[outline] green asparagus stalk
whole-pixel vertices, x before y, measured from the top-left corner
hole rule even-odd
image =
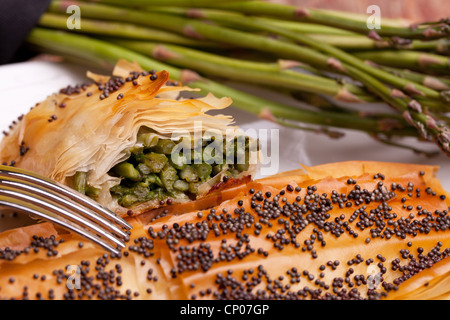
[[[312,66],[320,71],[327,70],[345,74],[362,83],[365,87],[397,110],[403,117],[402,121],[396,120],[396,125],[391,126],[393,118],[385,118],[380,113],[381,120],[375,117],[338,110],[318,112],[290,107],[243,93],[196,75],[190,79],[192,85],[212,92],[219,96],[231,96],[243,109],[285,125],[298,126],[290,121],[299,121],[318,125],[353,128],[367,132],[380,139],[395,135],[409,135],[411,127],[415,127],[421,138],[434,141],[446,154],[450,155],[450,137],[449,120],[445,115],[433,114],[438,111],[448,111],[449,92],[436,90],[428,85],[417,82],[410,77],[401,77],[389,71],[364,62],[360,59],[324,41],[298,32],[293,32],[293,23],[273,22],[277,19],[248,17],[241,14],[222,12],[212,18],[205,15],[201,9],[188,10],[182,8],[194,6],[193,1],[199,6],[225,9],[233,11],[237,8],[250,14],[265,13],[269,16],[281,16],[289,13],[300,14],[304,21],[315,23],[328,19],[327,25],[367,34],[366,21],[352,15],[346,16],[336,12],[329,12],[325,10],[301,10],[293,11],[291,6],[281,6],[258,2],[247,2],[219,3],[213,1],[200,5],[201,0],[173,0],[181,3],[178,8],[169,10],[164,13],[164,5],[170,5],[171,0],[163,3],[155,0],[131,0],[127,4],[149,9],[156,12],[146,12],[96,4],[75,3],[82,7],[83,17],[140,24],[187,36],[195,40],[214,42],[274,54],[277,58],[294,59]],[[422,41],[397,41],[398,37],[413,39],[438,39],[448,35],[449,24],[447,20],[411,27],[384,24],[380,33],[370,32],[372,38],[392,36],[388,43],[398,49],[400,45],[413,44],[407,50],[416,50],[423,45]],[[96,48],[93,43],[81,48],[86,51],[77,56],[90,61],[109,62],[114,54],[105,48],[124,54],[129,53],[146,63],[153,60],[122,47],[100,42],[102,49]],[[59,47],[64,41],[45,43],[46,48],[69,55],[76,55],[81,44],[73,42],[65,43],[71,50]],[[64,13],[68,2],[53,1],[50,11]],[[173,64],[192,67],[188,63],[187,54],[183,51],[181,60],[164,61]],[[359,122],[371,123],[372,127],[362,129],[347,122],[351,118]],[[311,91],[319,84],[324,84],[323,79],[313,83],[311,78],[311,86],[305,86],[307,92],[322,93],[324,91]],[[219,66],[228,77],[237,70],[227,66],[228,61]],[[438,44],[445,47],[445,40],[436,40],[433,44],[420,50],[434,50]],[[182,70],[166,65],[175,71],[175,79],[185,80]],[[292,79],[288,77],[289,70],[282,70],[285,89]],[[247,66],[253,72],[261,72],[256,65],[243,61]],[[196,19],[207,18],[221,24],[215,25]],[[212,67],[211,61],[207,59],[201,66],[205,68]],[[277,39],[254,31],[278,35]],[[188,13],[188,18],[179,15],[184,9]],[[95,0],[107,3],[114,0]],[[265,81],[269,81],[268,77],[260,77]],[[291,16],[293,22],[299,17]],[[310,23],[306,27],[315,27]],[[411,126],[405,128],[405,122]],[[325,37],[322,32],[318,37]]]
[[[434,51],[437,53],[442,54],[447,54],[447,56],[450,52],[450,40],[447,36],[447,38],[442,38],[437,40],[421,41],[414,40],[410,43],[409,44],[407,43],[403,45],[401,44],[397,46],[398,48],[411,50]]]
[[[302,73],[282,68],[281,63],[263,63],[247,61],[224,57],[191,49],[173,45],[140,41],[121,40],[113,39],[111,41],[132,50],[179,67],[190,68],[203,74],[217,76],[228,79],[283,88],[333,96],[335,99],[348,102],[362,102],[368,94],[361,88],[357,86],[349,84],[340,84],[335,80]],[[361,98],[357,97],[361,94]]]
[[[129,22],[162,29],[186,35],[195,39],[218,41],[239,47],[260,50],[290,59],[294,59],[309,63],[321,69],[327,69],[329,65],[329,58],[315,50],[270,38],[238,31],[216,26],[199,21],[183,18],[168,14],[156,13],[133,10],[94,3],[89,3],[77,2],[78,6],[80,7],[84,17],[98,19]],[[50,11],[64,14],[70,3],[63,1],[53,1],[49,8]]]
[[[377,65],[377,67],[381,68],[396,75],[410,80],[431,88],[438,91],[445,91],[450,90],[450,79],[445,78],[421,73],[412,71],[407,69],[402,69],[396,68]]]
[[[143,27],[128,23],[115,22],[83,18],[82,23],[82,28],[78,29],[73,29],[80,33],[108,35],[122,38],[133,39],[157,41],[163,41],[167,43],[172,43],[186,46],[201,47],[217,47],[217,43],[196,40],[173,33],[157,29]],[[38,22],[39,26],[65,30],[67,29],[67,17],[68,16],[50,13],[44,13]]]
[[[383,39],[379,40],[375,40],[362,35],[353,35],[349,36],[343,35],[330,36],[326,34],[319,34],[309,33],[308,36],[315,40],[335,47],[347,51],[353,51],[357,50],[361,51],[366,50],[374,50],[384,48],[391,48],[389,41]]]
[[[332,27],[318,24],[302,22],[302,23],[290,21],[281,20],[277,19],[265,18],[262,17],[263,22],[267,23],[290,30],[294,32],[304,33],[311,34],[309,33],[319,34],[339,36],[354,36],[359,34],[350,31]]]
[[[303,102],[305,102],[316,107],[322,110],[328,111],[332,111],[348,113],[353,114],[360,112],[356,110],[344,107],[335,103],[335,102],[313,94],[296,92],[293,96]],[[407,144],[402,143],[397,141],[393,141],[384,137],[380,135],[374,135],[373,137],[380,142],[389,145],[401,148],[410,150],[417,154],[422,154],[428,157],[432,157],[438,155],[439,151],[434,150],[430,151],[426,151]],[[365,114],[369,115],[373,118],[385,119],[391,119],[396,123],[404,121],[403,117],[400,115],[389,113],[373,113],[365,111]],[[318,133],[322,133],[327,134],[331,137],[337,137],[339,133],[331,131],[332,132],[326,132],[318,131]]]
[[[196,9],[194,15],[198,18],[205,18],[217,21],[225,21],[236,26],[247,26],[264,31],[271,32],[285,37],[318,50],[340,60],[342,63],[338,62],[338,68],[341,72],[349,68],[343,63],[363,71],[382,81],[395,87],[400,90],[404,90],[413,96],[419,96],[424,95],[431,99],[436,99],[447,98],[447,96],[441,97],[440,93],[432,89],[410,81],[408,79],[400,78],[396,76],[365,63],[356,57],[340,49],[327,44],[319,42],[312,38],[304,34],[299,34],[279,27],[263,24],[257,17],[246,17],[240,14],[236,14],[232,15],[218,11]],[[188,9],[185,14],[193,16]]]
[[[171,6],[192,7],[203,6],[213,4],[221,4],[233,2],[238,2],[253,1],[251,0],[133,0],[125,2],[127,6]],[[108,0],[104,2],[107,3],[119,5],[123,5],[125,1],[119,0]],[[98,2],[102,0],[92,0],[92,2]]]
[[[413,40],[403,39],[396,36],[391,39],[368,37],[364,35],[350,31],[324,25],[302,22],[296,22],[264,17],[258,17],[260,22],[265,25],[267,24],[282,28],[297,33],[307,34],[317,40],[346,50],[367,50],[385,48],[392,48],[408,50],[434,51],[440,53],[447,54],[450,50],[450,39],[444,38],[433,40]],[[152,7],[147,9],[148,11],[175,14],[183,16],[188,12],[194,16],[201,14],[206,9],[191,9],[176,7]],[[226,21],[221,21],[221,25],[229,27],[235,27],[234,23],[226,23]],[[220,15],[234,15],[232,13],[221,11]],[[255,29],[247,26],[247,31],[255,31]]]
[[[413,127],[405,126],[400,122],[393,125],[391,119],[375,119],[358,115],[351,115],[335,112],[317,112],[288,106],[249,94],[223,85],[207,79],[198,77],[190,82],[190,86],[201,89],[202,95],[211,92],[219,97],[227,96],[233,98],[233,106],[267,119],[271,118],[274,121],[285,121],[285,119],[324,126],[328,126],[358,130],[377,135],[396,136],[408,136],[417,137],[417,133]],[[173,80],[184,81],[184,71],[157,61],[117,45],[80,35],[65,32],[35,28],[30,34],[27,41],[41,50],[55,52],[67,56],[74,56],[111,70],[119,58],[137,62],[145,69],[167,70]]]
[[[151,26],[156,26],[171,31],[185,34],[194,38],[200,38],[229,44],[272,53],[287,58],[291,58],[308,63],[320,69],[327,69],[343,71],[342,66],[336,59],[321,53],[316,50],[270,38],[216,26],[200,21],[183,18],[167,14],[138,11],[103,5],[79,2],[84,16],[101,19],[108,19],[133,22]],[[344,62],[352,64],[375,75],[380,79],[402,90],[406,90],[413,95],[425,95],[431,99],[441,99],[440,93],[434,90],[395,76],[391,74],[365,64],[360,60],[336,48],[319,43],[313,39],[278,27],[259,25],[257,18],[225,16],[214,15],[215,19],[223,19],[229,21],[234,21],[237,25],[248,26],[274,32],[296,40],[305,42],[314,47],[319,47],[327,52],[340,59],[345,58]],[[50,11],[65,12],[68,2],[53,1],[50,7]]]
[[[394,91],[385,86],[370,75],[364,73],[357,69],[352,67],[348,67],[349,73],[359,79],[371,90],[381,97],[386,102],[400,112],[409,123],[415,127],[416,127],[422,137],[426,140],[433,140],[440,149],[450,157],[450,128],[448,123],[442,122],[436,116],[429,112],[424,114],[421,104],[400,92]]]
[[[443,56],[424,52],[401,50],[383,50],[381,51],[370,51],[354,53],[355,56],[361,59],[368,60],[383,65],[415,70],[419,70],[441,74],[450,75],[450,58]]]
[[[356,115],[357,114],[362,114],[366,116],[377,119],[386,119],[388,118],[396,121],[399,123],[406,123],[402,115],[397,113],[377,112],[373,110],[364,110],[356,109],[349,107],[345,106],[338,102],[325,96],[302,92],[291,92],[291,95],[298,100],[321,110],[325,111],[329,111],[345,113]]]
[[[382,84],[374,85],[376,80],[381,80],[406,91],[420,102],[414,101],[414,104],[422,104],[421,108],[431,109],[438,112],[447,112],[449,109],[449,92],[445,91],[439,92],[426,86],[413,82],[408,79],[389,76],[388,72],[380,71],[381,70],[358,59],[351,55],[336,48],[323,43],[316,42],[308,36],[294,33],[290,31],[283,30],[279,28],[260,24],[258,18],[249,18],[244,21],[236,16],[226,15],[219,13],[199,11],[197,9],[196,15],[200,17],[214,18],[218,20],[232,22],[236,25],[251,25],[262,30],[270,31],[287,37],[327,53],[347,63],[348,65],[342,64],[342,66],[350,76],[360,81],[369,88],[372,88],[373,92],[400,111],[404,110],[404,105],[402,106],[397,99],[390,99],[386,93],[388,91],[382,89]],[[363,71],[373,77],[368,77],[364,74],[356,71]]]
[[[198,71],[235,80],[239,80],[311,92],[335,96],[336,99],[351,102],[360,102],[371,99],[363,89],[354,85],[346,84],[339,84],[334,80],[316,76],[312,76],[288,70],[283,70],[282,63],[260,63],[228,58],[196,50],[191,50],[178,46],[171,46],[155,43],[123,40],[120,44],[142,53],[151,55],[156,59],[169,62],[178,66],[191,68]],[[203,42],[189,39],[167,32],[144,28],[130,24],[88,19],[83,19],[83,28],[73,30],[75,31],[105,35],[114,35],[118,37],[144,39],[160,41],[164,41],[165,37],[171,42],[187,45],[196,45],[196,42],[203,43]],[[47,13],[42,16],[38,25],[62,29],[66,29],[66,16]]]
[[[307,8],[257,1],[249,2],[221,3],[210,3],[202,7],[216,8],[253,15],[261,15],[286,19],[291,20],[303,21],[331,26],[360,33],[367,35],[370,31],[367,26],[367,22],[368,16],[362,16],[352,15],[348,13],[318,9]],[[444,22],[444,28],[441,21],[435,23],[439,26],[432,25],[431,27],[427,25],[407,26],[384,19],[383,18],[381,28],[375,31],[381,36],[385,36],[389,37],[393,36],[412,39],[426,39],[443,38],[448,37],[449,31]],[[106,3],[111,0],[100,0]]]
[[[356,51],[371,50],[388,49],[392,48],[406,50],[429,51],[447,55],[450,51],[450,39],[442,39],[426,41],[416,40],[408,41],[404,43],[400,43],[382,39],[374,39],[361,35],[335,35],[331,36],[328,34],[319,34],[311,32],[307,35],[316,40],[328,44],[347,51]]]
[[[441,101],[433,100],[421,97],[417,97],[415,100],[421,104],[424,108],[426,113],[427,112],[434,112],[436,115],[440,113],[447,113],[449,108],[449,104]]]
[[[303,22],[292,21],[263,17],[259,17],[263,22],[290,30],[294,32],[304,33],[311,34],[318,34],[338,36],[355,36],[364,37],[357,33],[350,31],[328,26],[318,24]],[[163,13],[168,14],[173,14],[183,16],[188,8],[191,11],[195,12],[196,9],[181,7],[152,6],[146,8],[147,11]],[[108,1],[102,1],[106,3]],[[233,14],[232,12],[227,14]],[[228,24],[223,24],[226,26]]]
[[[407,90],[418,98],[425,108],[437,111],[448,111],[448,95],[445,91],[442,96],[443,102],[439,100],[430,100],[429,97],[440,98],[440,93],[425,86],[412,82],[407,79],[400,78],[393,76],[386,72],[379,72],[379,69],[366,64],[350,55],[338,49],[328,45],[320,43],[315,43],[314,40],[304,35],[300,35],[274,27],[261,24],[258,18],[254,18],[243,20],[231,15],[222,15],[221,13],[207,12],[196,10],[196,16],[199,17],[215,18],[217,20],[231,22],[239,26],[243,25],[247,26],[249,25],[262,30],[269,31],[288,37],[315,48],[328,53],[343,60],[354,67],[342,65],[352,77],[359,80],[385,101],[401,112],[405,112],[405,106],[409,106],[410,104],[422,106],[416,101],[411,100],[404,103],[395,98],[393,100],[390,95],[398,93],[391,91],[387,88],[375,78],[366,76],[364,73],[359,72],[359,70],[365,71],[382,79],[392,84],[396,84],[399,88]],[[417,116],[417,117],[423,125],[424,118]],[[431,130],[432,135],[424,134],[424,136],[435,136],[435,132]],[[426,93],[428,94],[427,99],[420,97]]]
[[[447,37],[435,40],[426,39],[426,41],[418,40],[411,40],[405,39],[395,36],[390,39],[378,37],[369,37],[350,31],[328,26],[311,23],[288,21],[263,17],[258,17],[258,20],[265,25],[271,25],[285,29],[297,33],[307,34],[317,40],[342,49],[351,50],[366,50],[384,48],[392,48],[408,50],[416,50],[435,51],[439,53],[447,54],[450,50],[450,41]],[[149,11],[185,15],[187,11],[191,12],[194,16],[201,12],[205,12],[205,8],[200,10],[174,7],[153,7],[146,9]],[[226,21],[220,21],[227,27],[235,27],[234,23],[226,23]],[[233,14],[221,11],[220,15]]]
[[[316,134],[322,134],[326,135],[331,138],[336,139],[337,139],[341,138],[345,136],[345,133],[339,131],[333,130],[327,127],[323,127],[319,128],[315,127],[311,127],[289,122],[289,121],[280,120],[277,122],[285,127],[286,127],[295,129],[308,132],[312,132]]]

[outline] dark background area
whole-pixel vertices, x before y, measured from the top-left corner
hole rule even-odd
[[[0,64],[24,60],[30,56],[30,53],[23,49],[19,50],[20,47],[23,40],[32,29],[42,13],[45,12],[50,0],[0,0]]]

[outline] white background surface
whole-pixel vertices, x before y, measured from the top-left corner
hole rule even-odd
[[[410,151],[388,146],[378,142],[363,133],[352,131],[346,131],[345,137],[337,140],[331,139],[327,136],[283,127],[273,123],[256,118],[255,116],[232,107],[225,110],[227,114],[233,115],[238,125],[245,129],[279,129],[280,144],[279,149],[279,172],[299,168],[298,162],[309,166],[332,162],[352,160],[370,160],[439,165],[441,168],[438,175],[444,187],[450,191],[450,159],[443,155],[432,158],[427,158],[422,155],[417,155]],[[86,82],[85,74],[86,69],[65,63],[42,61],[32,61],[22,63],[0,66],[0,132],[7,129],[10,123],[20,115],[29,111],[30,107],[43,100],[49,95],[68,85]],[[5,219],[0,219],[0,230],[6,227]],[[264,141],[265,137],[259,137]],[[260,91],[262,95],[267,94]]]

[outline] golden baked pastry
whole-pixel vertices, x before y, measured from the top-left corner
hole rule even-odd
[[[450,219],[448,215],[449,198],[436,176],[437,167],[405,164],[351,161],[324,165],[283,173],[223,190],[207,205],[218,204],[203,210],[193,207],[191,212],[170,205],[165,211],[147,213],[126,218],[133,226],[126,249],[118,256],[110,255],[74,235],[56,230],[50,223],[44,223],[0,233],[0,298],[85,299],[448,299],[450,295]],[[72,274],[73,270],[79,270],[78,278]]]
[[[186,203],[203,197],[225,176],[235,179],[245,179],[256,172],[259,152],[255,141],[247,137],[233,123],[232,117],[220,114],[210,115],[207,111],[219,111],[232,104],[229,98],[217,98],[212,95],[196,99],[177,98],[182,91],[196,91],[170,80],[168,72],[144,71],[137,65],[120,60],[111,77],[87,73],[94,83],[67,87],[50,96],[18,119],[0,143],[0,163],[12,165],[35,172],[72,187],[96,200],[101,204],[122,216],[137,214],[169,204]],[[223,157],[211,151],[214,147],[223,148]],[[237,160],[240,151],[242,160]],[[197,154],[204,156],[198,160]]]

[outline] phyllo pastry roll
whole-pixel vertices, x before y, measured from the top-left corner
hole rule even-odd
[[[0,162],[33,171],[72,187],[122,216],[128,214],[137,214],[160,207],[194,201],[206,196],[224,181],[248,180],[256,171],[259,154],[257,141],[245,136],[244,132],[234,125],[232,117],[220,114],[211,115],[206,112],[221,110],[232,104],[229,98],[217,98],[210,94],[202,98],[180,98],[181,91],[195,91],[170,80],[168,72],[144,71],[137,65],[120,60],[113,73],[113,77],[109,77],[88,73],[93,83],[67,87],[52,95],[15,121],[0,143]]]
[[[155,219],[150,213],[126,218],[133,227],[127,246],[120,254],[110,254],[74,234],[58,231],[49,223],[38,224],[0,233],[0,299],[132,299],[179,300],[195,299],[222,300],[357,300],[400,299],[413,300],[450,298],[450,219],[448,213],[450,199],[436,176],[437,167],[411,164],[350,161],[305,168],[253,181],[227,190],[228,200],[205,210],[186,211],[182,214],[168,214]],[[273,315],[277,312],[270,306]]]

